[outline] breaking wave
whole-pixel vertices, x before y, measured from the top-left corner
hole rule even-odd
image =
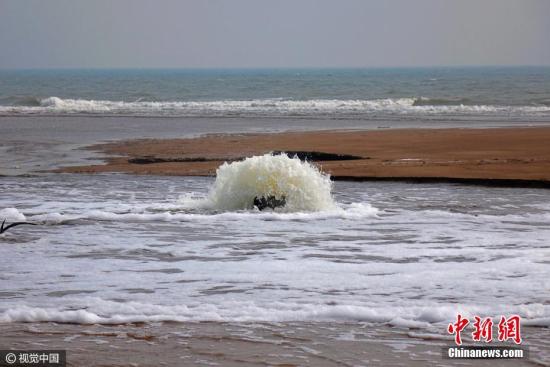
[[[173,321],[177,322],[198,321],[261,322],[314,321],[331,321],[344,322],[355,321],[380,323],[403,327],[425,328],[432,324],[446,323],[456,317],[457,308],[456,304],[437,304],[402,306],[369,306],[354,304],[328,305],[321,303],[307,303],[272,301],[268,303],[258,302],[226,300],[219,305],[208,303],[193,303],[173,305],[160,305],[135,301],[117,302],[94,297],[85,297],[60,307],[37,307],[22,305],[11,307],[0,312],[0,323],[15,322],[52,322],[86,324],[119,324],[137,322],[154,322]],[[509,306],[501,305],[490,306],[464,305],[460,307],[462,313],[469,317],[481,314],[496,317],[503,314],[518,314],[523,317],[522,324],[533,326],[550,326],[549,305],[535,304]]]
[[[208,101],[137,101],[131,102],[102,100],[64,99],[56,97],[50,97],[8,105],[0,105],[0,113],[5,114],[94,114],[117,115],[178,116],[226,116],[230,115],[275,116],[346,115],[360,115],[393,114],[403,115],[428,114],[484,114],[517,115],[546,114],[550,113],[550,106],[543,104],[524,106],[515,106],[476,104],[472,101],[463,99],[413,98],[360,99],[350,100],[328,99],[295,100],[283,99],[220,100]]]

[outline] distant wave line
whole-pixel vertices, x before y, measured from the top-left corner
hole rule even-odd
[[[0,105],[0,113],[9,114],[69,114],[80,113],[87,114],[190,115],[194,116],[207,115],[244,115],[249,114],[256,115],[309,115],[332,114],[511,114],[541,114],[550,113],[550,106],[542,105],[520,106],[473,104],[467,99],[416,98],[347,99],[315,99],[305,100],[279,99],[222,100],[202,101],[147,101],[139,100],[131,102],[103,100],[65,99],[54,97],[40,99],[36,104],[14,105]]]

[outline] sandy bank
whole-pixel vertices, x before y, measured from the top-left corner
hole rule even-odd
[[[462,181],[476,183],[495,183],[526,185],[538,183],[543,186],[550,186],[550,127],[530,127],[524,128],[466,129],[413,129],[370,131],[330,131],[263,134],[210,135],[189,139],[151,139],[124,141],[96,145],[89,148],[109,155],[104,165],[81,166],[64,168],[62,172],[82,173],[121,172],[140,174],[214,176],[216,168],[225,161],[237,160],[249,156],[275,151],[310,152],[349,156],[332,158],[328,155],[317,156],[315,162],[324,171],[331,174],[334,179],[405,179]]]

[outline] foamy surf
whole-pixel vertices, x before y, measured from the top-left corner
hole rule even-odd
[[[445,330],[446,324],[455,320],[457,311],[469,316],[522,315],[522,325],[547,326],[550,315],[547,294],[540,291],[548,288],[548,194],[544,190],[378,182],[334,182],[329,203],[336,204],[309,211],[298,205],[294,211],[242,209],[198,208],[217,192],[231,198],[221,181],[217,185],[214,178],[182,177],[47,175],[34,177],[4,177],[1,183],[6,195],[0,197],[0,210],[15,219],[22,216],[40,226],[15,228],[4,235],[0,255],[14,260],[4,264],[0,322],[34,322],[45,321],[112,324],[131,322],[183,321],[321,321],[366,322]],[[243,172],[278,172],[272,157],[258,157],[259,171],[248,160],[232,166],[224,177],[229,181]],[[277,156],[282,167],[295,164],[302,177],[311,177],[301,170],[303,162]]]
[[[277,98],[241,100],[177,101],[125,101],[61,98],[54,96],[38,100],[36,104],[10,105],[0,105],[0,113],[9,114],[84,114],[170,116],[225,116],[230,115],[275,116],[368,115],[388,114],[393,115],[452,115],[456,114],[475,115],[516,115],[520,116],[543,115],[550,113],[550,107],[544,104],[534,105],[506,105],[478,104],[468,101],[438,98],[413,97],[366,99],[312,99],[302,100]]]
[[[378,218],[379,210],[375,207],[366,203],[341,204],[331,209],[313,212],[299,211],[295,212],[267,210],[259,213],[256,209],[219,212],[203,209],[197,210],[196,207],[208,205],[208,197],[191,202],[187,201],[179,205],[168,205],[166,209],[160,209],[165,206],[136,207],[129,212],[119,212],[112,210],[85,210],[80,213],[61,213],[57,212],[45,213],[28,213],[27,219],[35,223],[49,225],[59,225],[68,224],[80,221],[91,221],[133,223],[137,222],[148,223],[176,223],[180,222],[201,223],[211,223],[229,221],[246,221],[250,222],[275,221],[312,221]],[[195,212],[187,212],[191,208]]]
[[[25,215],[22,213],[16,208],[11,207],[9,208],[0,209],[0,222],[5,221],[10,222],[25,221],[26,219]]]
[[[130,301],[123,303],[92,297],[84,297],[80,300],[66,299],[67,305],[58,307],[35,307],[23,306],[10,308],[0,313],[0,322],[51,322],[85,324],[118,324],[142,322],[198,322],[210,321],[225,322],[272,322],[317,321],[346,322],[355,321],[389,325],[408,328],[425,328],[435,325],[446,324],[456,317],[457,308],[454,304],[413,305],[405,307],[387,305],[386,307],[372,307],[356,304],[327,305],[322,303],[303,303],[272,301],[268,303],[228,300],[220,304],[159,305],[144,302]],[[517,314],[521,316],[524,325],[545,327],[550,325],[550,306],[538,304],[516,306],[462,305],[459,310],[464,317],[472,318],[476,315],[489,315],[495,319],[504,314]]]

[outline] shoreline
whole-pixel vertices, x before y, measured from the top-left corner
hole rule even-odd
[[[215,176],[216,168],[227,161],[241,160],[249,156],[279,151],[305,155],[324,172],[330,174],[333,180],[364,181],[379,180],[423,182],[445,182],[491,186],[550,188],[550,127],[520,127],[516,128],[478,128],[362,130],[327,130],[304,132],[225,134],[213,134],[190,138],[125,140],[88,146],[84,149],[98,152],[106,157],[104,164],[62,167],[53,172],[74,173],[105,173],[112,172],[154,175]]]
[[[108,325],[94,324],[81,325],[49,322],[15,323],[0,323],[0,341],[14,349],[23,350],[37,349],[36,345],[67,352],[67,366],[102,366],[109,367],[141,365],[145,366],[208,365],[239,366],[300,366],[304,365],[333,366],[371,365],[422,366],[429,364],[452,366],[491,366],[496,365],[523,366],[548,365],[547,343],[548,329],[528,327],[522,329],[525,342],[521,347],[528,350],[528,355],[522,359],[480,360],[448,359],[443,356],[445,349],[454,345],[453,337],[441,331],[435,332],[412,328],[401,328],[357,322],[316,322],[296,321],[275,323],[257,322],[165,322]],[[465,333],[465,345],[475,345]],[[495,345],[512,345],[495,342]]]

